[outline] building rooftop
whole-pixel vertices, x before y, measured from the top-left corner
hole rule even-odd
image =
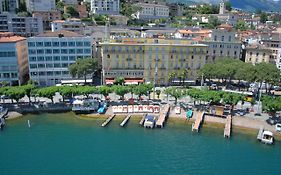
[[[59,30],[61,31],[47,32],[43,33],[45,34],[40,34],[35,37],[60,37],[58,36],[63,37],[82,37],[84,36],[77,33],[69,31],[63,30]]]
[[[22,41],[27,39],[26,38],[19,36],[17,36],[10,32],[0,32],[0,43],[9,43]]]

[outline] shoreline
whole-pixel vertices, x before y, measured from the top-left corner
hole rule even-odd
[[[281,133],[279,133],[274,130],[274,126],[271,126],[262,121],[243,117],[235,116],[232,121],[232,129],[231,133],[234,134],[238,133],[241,134],[248,134],[253,135],[255,138],[259,130],[260,126],[263,126],[264,128],[273,132],[275,140],[277,141],[281,141]],[[180,124],[183,125],[190,127],[190,131],[192,125],[196,119],[196,112],[195,112],[192,118],[187,121],[186,119],[187,118],[182,115],[169,115],[169,116],[166,121],[164,126],[170,123],[172,125],[176,126]],[[218,129],[222,131],[223,133],[225,123],[225,119],[217,117],[205,116],[201,128],[205,128],[203,127],[209,128]],[[104,114],[84,114],[80,115],[75,115],[77,118],[85,120],[90,119],[94,119],[99,121],[102,123],[107,118],[111,116],[112,115]],[[19,112],[9,111],[7,120],[12,120],[24,117],[25,115],[18,113]],[[116,120],[121,122],[127,115],[125,114],[116,114],[116,115],[113,120],[117,121]],[[130,120],[134,120],[136,121],[141,120],[143,114],[132,114],[132,116]]]

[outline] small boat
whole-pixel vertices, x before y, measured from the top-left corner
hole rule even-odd
[[[105,114],[106,113],[107,105],[105,102],[104,105],[103,103],[99,109],[98,108],[98,113],[101,114]]]
[[[262,128],[264,127],[261,127],[258,133],[257,139],[261,141],[262,143],[269,144],[273,144],[274,140],[273,133],[271,131],[267,131]]]
[[[28,127],[30,128],[31,127],[30,120],[28,120]]]
[[[99,109],[99,104],[100,104],[98,100],[92,99],[85,99],[83,100],[75,100],[73,103],[72,111],[76,113],[77,114],[89,114],[95,112]]]
[[[151,115],[146,115],[145,118],[144,123],[144,127],[147,128],[152,128],[150,129],[154,128],[156,119],[156,117]]]
[[[276,131],[279,132],[281,132],[281,123],[277,123],[275,127],[276,127]]]

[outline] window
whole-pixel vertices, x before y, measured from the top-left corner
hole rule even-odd
[[[70,49],[68,50],[69,54],[75,54],[75,52],[76,54],[75,49]]]
[[[55,54],[59,54],[60,52],[60,50],[58,49],[53,49],[53,53]]]
[[[55,71],[55,75],[61,75],[61,72],[59,71]]]
[[[36,54],[36,50],[32,49],[28,49],[30,50],[28,51],[30,55],[32,55]]]
[[[68,67],[68,63],[62,63],[62,68],[67,68]]]
[[[42,57],[38,57],[37,60],[40,61],[44,61],[45,59],[45,58],[41,56]]]
[[[221,39],[221,41],[224,41],[224,36],[222,36]]]
[[[35,42],[28,42],[28,47],[35,47]]]
[[[62,42],[60,43],[61,47],[67,47],[67,42]]]
[[[45,52],[47,54],[52,54],[52,49],[46,49]]]
[[[53,72],[52,71],[48,71],[47,74],[47,76],[53,76]]]
[[[33,69],[33,68],[37,68],[37,64],[30,64],[30,68]]]
[[[61,59],[63,61],[68,61],[68,56],[62,56]]]
[[[54,67],[53,64],[46,64],[46,67],[49,68],[53,68]]]
[[[60,56],[54,56],[54,61],[60,61]]]
[[[54,66],[54,68],[60,68],[61,66],[61,64],[59,63],[55,63]]]
[[[68,46],[73,47],[75,47],[75,42],[68,42]]]
[[[217,36],[215,35],[214,37],[214,41],[217,41]]]
[[[37,58],[35,57],[29,57],[29,60],[32,61],[37,61]]]
[[[45,64],[38,64],[38,68],[45,68]]]
[[[51,47],[52,43],[51,45],[51,42],[44,42],[44,46],[47,47]]]
[[[83,46],[83,42],[76,42],[76,46],[80,47]]]
[[[75,56],[69,56],[69,61],[74,61],[75,60]]]
[[[43,42],[36,42],[36,46],[39,47],[43,47]]]
[[[62,71],[63,76],[64,75],[68,75],[70,73],[67,71]]]
[[[44,50],[42,49],[38,49],[37,52],[37,54],[44,54]]]
[[[84,42],[84,46],[91,46],[91,43],[89,42]]]
[[[53,47],[59,47],[59,42],[52,42]]]
[[[46,57],[46,61],[52,61],[54,59],[50,56],[46,56],[45,59]]]
[[[77,49],[76,53],[77,51],[77,54],[79,54],[83,53],[83,49]]]
[[[61,49],[61,54],[67,54],[68,52],[68,50],[66,49]]]
[[[84,49],[84,53],[86,54],[90,54],[91,53],[91,49]]]
[[[229,35],[228,41],[231,42],[232,37],[230,36]]]
[[[42,76],[46,75],[46,72],[39,72],[39,75]]]

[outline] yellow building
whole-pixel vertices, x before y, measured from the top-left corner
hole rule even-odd
[[[169,83],[169,73],[187,69],[187,80],[193,80],[197,78],[197,70],[201,68],[206,62],[206,57],[207,45],[201,44],[191,44],[190,42],[181,40],[147,39],[123,39],[118,41],[112,41],[108,43],[101,43],[102,54],[103,82],[107,84],[113,84],[114,78],[119,76],[124,77],[127,83],[135,84],[141,82],[155,82],[159,85],[165,85]]]

